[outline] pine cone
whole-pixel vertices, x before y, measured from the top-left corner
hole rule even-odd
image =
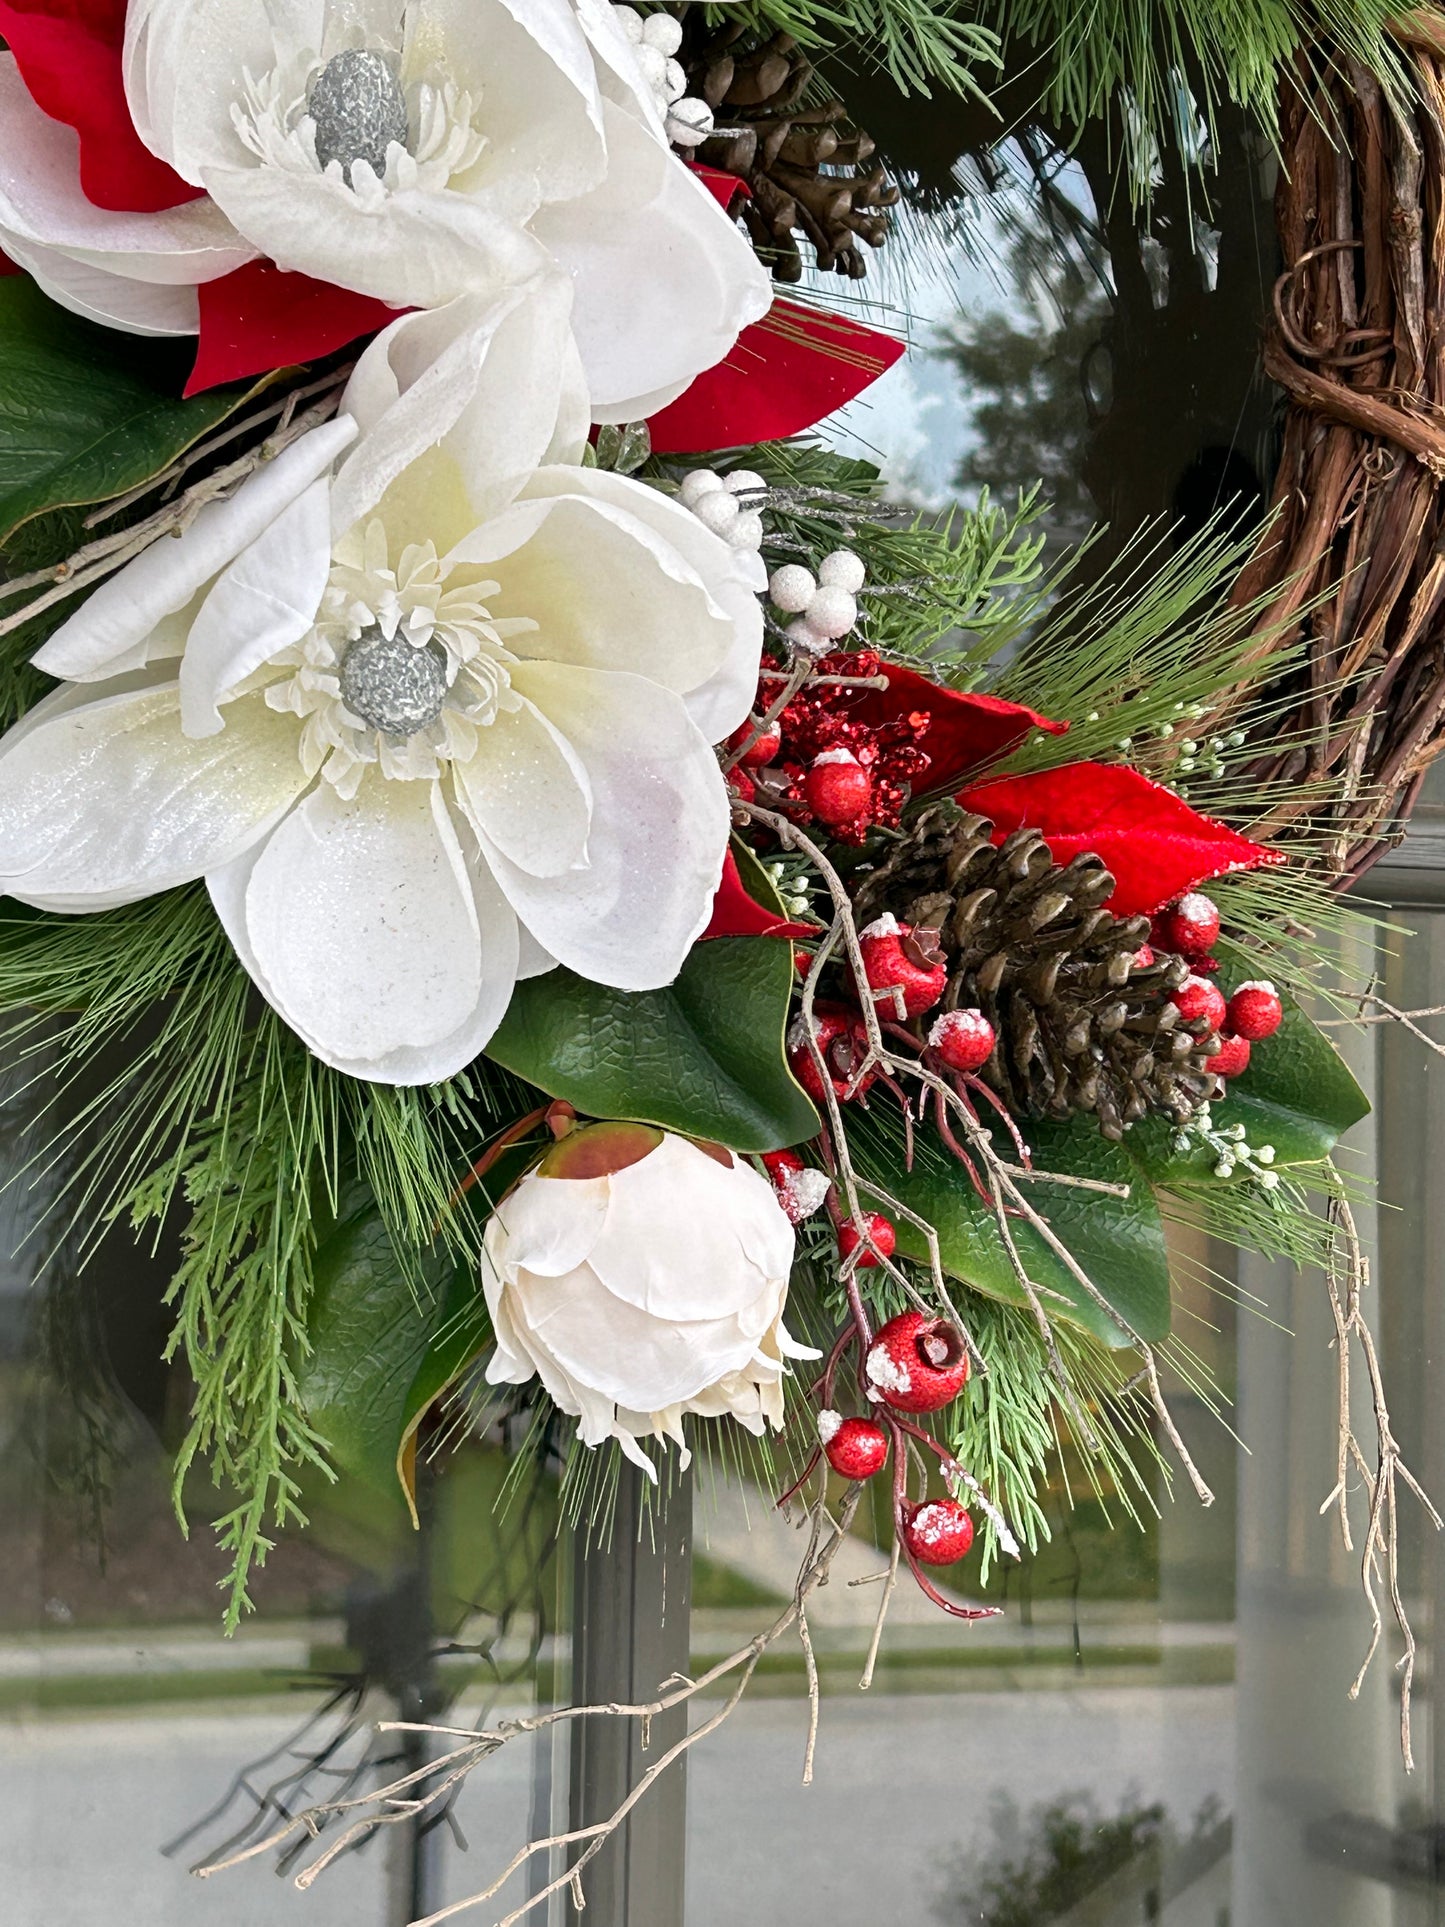
[[[1101,906],[1114,890],[1114,879],[1097,856],[1086,853],[1059,867],[1039,832],[1021,828],[995,848],[988,821],[945,801],[924,809],[857,889],[854,908],[860,926],[887,911],[918,929],[937,929],[951,977],[940,1010],[979,1007],[994,1026],[998,1042],[980,1074],[1014,1115],[1064,1117],[1082,1111],[1096,1113],[1102,1134],[1114,1140],[1145,1114],[1162,1113],[1181,1123],[1219,1091],[1218,1079],[1204,1067],[1221,1045],[1203,1020],[1184,1020],[1169,998],[1190,972],[1184,958],[1162,954],[1142,969],[1133,960],[1151,933],[1148,917],[1119,918]]]
[[[779,282],[799,281],[804,266],[795,231],[800,230],[813,245],[819,267],[861,280],[867,271],[859,240],[876,249],[884,243],[891,225],[887,211],[900,197],[880,165],[869,166],[876,144],[850,121],[840,99],[804,105],[815,70],[789,34],[780,32],[754,46],[741,22],[709,32],[701,7],[691,7],[684,21],[684,42],[678,56],[688,77],[688,94],[701,96],[724,129],[694,150],[700,163],[743,178],[752,192],[742,208],[742,219],[758,255]]]

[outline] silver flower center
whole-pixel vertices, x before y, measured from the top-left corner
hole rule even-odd
[[[339,684],[342,701],[353,714],[390,736],[407,737],[427,728],[442,713],[448,689],[446,651],[435,641],[418,648],[400,635],[389,639],[373,625],[349,644],[339,668]]]
[[[307,109],[314,123],[316,154],[323,169],[333,160],[339,161],[348,181],[353,163],[365,159],[379,179],[385,175],[387,148],[392,141],[408,144],[409,130],[407,106],[399,81],[382,55],[372,50],[356,49],[334,54],[311,83],[307,96]]]

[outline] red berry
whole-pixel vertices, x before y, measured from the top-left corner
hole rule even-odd
[[[1210,951],[1220,932],[1220,912],[1212,900],[1200,892],[1190,892],[1183,896],[1165,912],[1162,921],[1163,939],[1167,947],[1191,958],[1203,957]]]
[[[1250,1043],[1245,1037],[1238,1035],[1227,1035],[1221,1041],[1219,1053],[1206,1061],[1206,1070],[1226,1079],[1237,1076],[1248,1067],[1251,1053]]]
[[[906,1545],[914,1558],[921,1564],[941,1566],[954,1564],[968,1554],[975,1533],[968,1510],[955,1498],[928,1501],[905,1511],[902,1528]]]
[[[813,814],[827,826],[838,828],[854,824],[867,816],[873,801],[873,778],[848,749],[826,750],[815,759],[804,780],[804,797]]]
[[[947,1067],[960,1072],[972,1072],[981,1067],[993,1052],[996,1039],[994,1029],[977,1007],[946,1012],[935,1021],[928,1033],[928,1043]]]
[[[1268,1038],[1280,1027],[1283,1015],[1282,1001],[1274,985],[1263,981],[1252,981],[1240,985],[1228,1001],[1228,1025],[1240,1038],[1253,1042]]]
[[[1135,954],[1132,961],[1132,968],[1136,970],[1143,970],[1153,967],[1155,960],[1155,954],[1153,948],[1146,942]]]
[[[727,786],[738,799],[744,803],[751,803],[756,798],[756,786],[749,772],[741,766],[737,766],[727,773],[726,780]]]
[[[856,1269],[876,1268],[880,1261],[879,1254],[884,1258],[892,1256],[896,1246],[896,1231],[892,1223],[881,1213],[868,1213],[865,1223],[867,1239],[875,1249],[865,1249],[857,1262]],[[846,1261],[857,1247],[864,1242],[864,1234],[855,1220],[849,1219],[838,1228],[840,1258]]]
[[[813,1023],[815,1039],[827,1066],[835,1094],[841,1099],[849,1093],[853,1072],[866,1053],[867,1041],[862,1021],[856,1012],[837,1005],[818,1004],[814,1006]],[[788,1060],[795,1078],[816,1105],[825,1104],[823,1084],[808,1041],[801,1012],[790,1028],[787,1040]],[[865,1097],[877,1073],[870,1071],[851,1094],[856,1097]]]
[[[1224,1028],[1226,1013],[1226,1002],[1222,993],[1211,980],[1197,975],[1191,975],[1173,992],[1172,1001],[1186,1020],[1204,1019],[1210,1031],[1219,1032]]]
[[[889,1440],[884,1428],[874,1420],[857,1417],[841,1417],[836,1411],[824,1410],[818,1417],[818,1432],[829,1465],[842,1476],[856,1480],[872,1477],[882,1468],[888,1458]]]
[[[781,730],[776,721],[768,724],[758,733],[758,720],[750,717],[728,740],[728,748],[735,752],[747,744],[739,759],[739,766],[749,768],[761,768],[771,763],[779,753],[782,739]]]
[[[814,1214],[824,1202],[832,1182],[826,1173],[808,1164],[793,1150],[765,1153],[762,1160],[775,1188],[780,1206],[791,1222],[796,1225]]]
[[[922,1414],[941,1409],[958,1396],[969,1376],[968,1356],[960,1333],[950,1323],[911,1310],[892,1319],[880,1328],[866,1354],[865,1373],[874,1396],[897,1410]]]
[[[860,932],[860,948],[869,987],[875,991],[901,994],[904,1016],[918,1016],[932,1007],[943,996],[948,980],[947,965],[937,945],[937,931],[918,930],[885,914]],[[897,1017],[896,997],[887,993],[876,1000],[885,1016]]]

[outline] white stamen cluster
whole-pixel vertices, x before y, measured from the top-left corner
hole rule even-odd
[[[679,499],[708,529],[736,549],[757,552],[761,547],[765,531],[759,507],[767,495],[768,484],[758,473],[740,469],[724,477],[707,468],[688,471],[679,487]]]
[[[273,70],[259,79],[244,69],[242,99],[231,106],[231,119],[242,144],[264,164],[290,173],[323,174],[350,187],[363,206],[380,205],[390,194],[406,189],[437,193],[473,168],[487,147],[486,137],[472,125],[480,109],[480,99],[448,80],[415,82],[404,89],[412,140],[410,150],[396,139],[387,144],[384,174],[380,176],[367,158],[355,159],[347,170],[337,158],[323,165],[316,151],[316,125],[308,108],[308,92],[321,70],[314,60],[305,65]]]
[[[1255,1181],[1266,1191],[1276,1190],[1281,1182],[1279,1173],[1272,1168],[1277,1154],[1275,1146],[1267,1144],[1252,1148],[1248,1143],[1246,1128],[1243,1124],[1214,1128],[1211,1105],[1204,1104],[1173,1137],[1173,1149],[1180,1155],[1202,1146],[1214,1156],[1213,1175],[1222,1179],[1237,1176]]]
[[[814,658],[827,654],[853,629],[858,619],[857,596],[866,582],[866,568],[860,557],[850,550],[840,549],[824,557],[816,574],[800,564],[785,564],[774,572],[769,581],[769,597],[776,609],[795,618],[787,627],[786,634],[797,647]]]
[[[521,703],[511,688],[509,670],[516,660],[506,647],[507,638],[537,628],[528,617],[493,619],[484,600],[498,591],[496,582],[480,581],[451,589],[433,544],[409,545],[391,566],[383,524],[375,520],[340,543],[315,626],[301,641],[277,653],[248,684],[264,688],[268,707],[304,718],[298,751],[308,776],[322,775],[344,798],[354,796],[366,769],[374,764],[388,780],[435,780],[446,762],[469,759],[476,751],[478,730]],[[422,650],[432,647],[445,653],[446,694],[434,719],[406,734],[388,734],[348,707],[342,690],[342,669],[349,647],[370,631]]]
[[[687,148],[698,146],[712,134],[714,126],[713,112],[701,98],[688,96],[686,74],[675,57],[682,43],[682,23],[672,14],[658,13],[643,16],[628,4],[613,4],[612,17],[633,46],[640,67],[672,144]]]

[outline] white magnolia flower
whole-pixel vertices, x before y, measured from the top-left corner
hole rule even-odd
[[[204,197],[160,212],[109,212],[92,205],[81,190],[76,135],[34,105],[11,55],[0,56],[0,244],[58,300],[96,319],[143,333],[186,333],[198,328],[196,288],[257,256],[402,308],[429,307],[529,280],[549,258],[575,281],[577,335],[597,420],[630,420],[653,412],[726,355],[741,328],[767,311],[771,286],[743,236],[673,152],[639,53],[604,0],[299,0],[129,0],[124,61],[125,94],[141,141]]]
[[[768,1181],[728,1152],[640,1126],[596,1125],[564,1138],[498,1207],[483,1234],[482,1282],[498,1345],[486,1375],[492,1383],[524,1383],[536,1375],[560,1410],[579,1418],[579,1437],[590,1446],[615,1437],[627,1456],[654,1473],[637,1439],[665,1436],[684,1446],[683,1415],[732,1416],[754,1434],[782,1424],[786,1358],[818,1356],[792,1341],[782,1324],[795,1234]],[[608,1136],[621,1152],[598,1158],[594,1147]],[[602,1175],[586,1175],[600,1164],[615,1168],[620,1155],[635,1159]]]
[[[762,647],[756,556],[729,548],[676,503],[641,483],[578,466],[586,409],[569,345],[567,285],[559,280],[491,301],[398,320],[361,358],[338,419],[306,434],[176,538],[160,540],[97,590],[37,654],[38,666],[67,680],[0,742],[0,889],[45,909],[85,912],[201,878],[255,983],[320,1058],[356,1075],[397,1083],[433,1081],[468,1063],[494,1031],[517,979],[559,961],[594,980],[634,990],[668,983],[708,918],[728,835],[728,797],[711,747],[746,717]]]

